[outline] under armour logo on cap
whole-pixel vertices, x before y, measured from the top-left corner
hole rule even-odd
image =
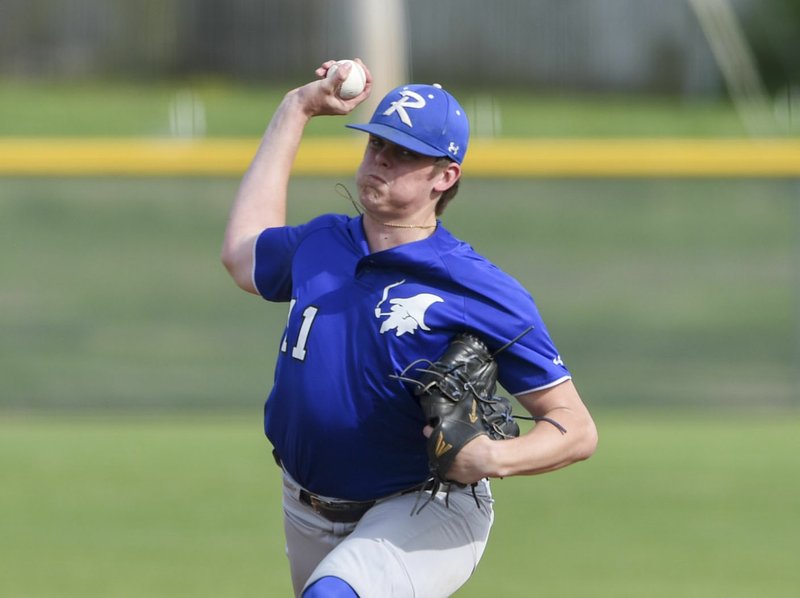
[[[469,139],[469,123],[465,112],[456,99],[439,85],[414,85],[401,86],[389,92],[383,99],[368,124],[348,125],[348,127],[364,131],[423,155],[439,157],[447,157],[460,164],[466,152]]]

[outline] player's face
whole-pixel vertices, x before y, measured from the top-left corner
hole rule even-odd
[[[436,166],[436,158],[419,154],[375,136],[370,135],[364,156],[356,175],[357,184],[361,201],[364,208],[384,217],[400,218],[415,216],[435,208],[436,200],[441,192],[441,168]]]

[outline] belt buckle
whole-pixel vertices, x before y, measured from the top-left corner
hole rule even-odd
[[[327,505],[317,497],[311,493],[308,493],[310,505],[313,511],[318,514],[323,515],[323,508]]]

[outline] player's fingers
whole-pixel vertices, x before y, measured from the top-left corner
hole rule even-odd
[[[313,116],[322,115],[341,115],[348,114],[359,104],[364,101],[369,94],[371,86],[371,80],[365,69],[365,89],[358,95],[352,98],[346,99],[339,97],[338,90],[346,79],[354,67],[351,63],[345,63],[337,67],[333,73],[329,70],[338,62],[333,60],[327,60],[318,67],[314,73],[320,78],[298,89],[302,100],[305,104],[308,113]]]
[[[423,434],[426,438],[430,438],[432,434],[434,429],[430,425],[426,425],[423,429]]]
[[[359,58],[352,59],[361,66],[364,71],[365,75],[365,79],[367,83],[367,85],[371,84],[372,80],[372,76],[370,71],[364,62]]]
[[[327,60],[320,65],[315,71],[315,74],[320,78],[325,78],[329,69],[337,61],[333,60]]]
[[[371,92],[373,81],[371,73],[367,67],[364,63],[360,58],[354,58],[354,61],[361,66],[364,71],[365,75],[365,85],[362,93],[357,96],[359,103],[368,97]]]
[[[337,87],[345,81],[354,67],[351,63],[346,62],[339,65],[336,69],[332,77],[334,82]]]

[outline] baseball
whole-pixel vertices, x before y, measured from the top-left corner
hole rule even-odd
[[[337,94],[341,99],[350,99],[356,97],[364,90],[366,83],[366,74],[363,68],[359,64],[352,60],[339,60],[329,68],[326,74],[327,78],[332,78],[339,67],[345,64],[351,64],[352,66],[350,73],[342,83]]]

